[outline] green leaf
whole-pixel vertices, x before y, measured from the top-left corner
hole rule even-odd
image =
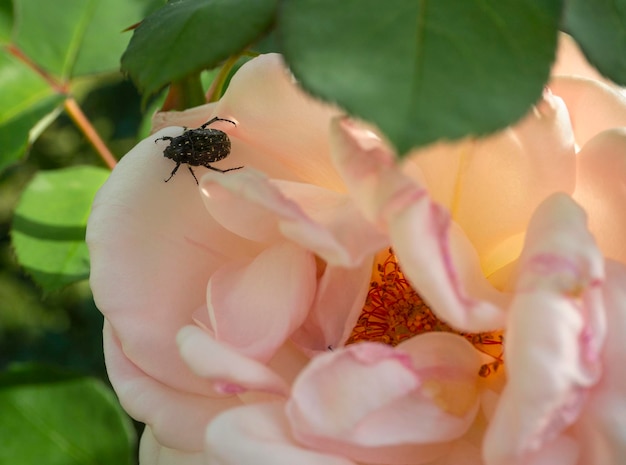
[[[263,35],[272,23],[278,0],[181,0],[169,3],[144,20],[135,31],[128,48],[122,58],[122,70],[128,72],[135,83],[145,93],[152,94],[171,82],[205,69],[213,68],[229,57],[242,51],[255,40]]]
[[[155,0],[58,0],[46,3],[29,0],[15,0],[15,14],[18,19],[13,36],[14,44],[35,63],[61,81],[80,75],[118,70],[119,57],[130,40],[130,34],[121,31],[140,20]]]
[[[523,116],[540,96],[554,58],[562,0],[527,1],[509,0],[389,0],[383,4],[378,0],[284,0],[278,19],[278,32],[288,64],[304,88],[325,100],[336,102],[351,114],[376,123],[402,155],[411,148],[442,139],[456,139],[470,134],[481,135],[503,128]]]
[[[590,62],[604,75],[619,85],[626,86],[626,0],[570,0],[566,3],[564,19],[564,29],[573,36]]]
[[[57,109],[64,98],[55,92],[43,78],[24,63],[3,48],[0,52],[0,104],[0,171],[20,158],[25,152],[35,134],[31,132],[32,128],[45,117]]]
[[[13,21],[13,5],[11,0],[0,0],[0,43],[8,42],[10,39],[11,30]]]
[[[99,380],[32,366],[20,366],[0,375],[0,432],[0,463],[26,465],[90,465],[131,464],[135,440],[131,423],[120,407],[112,391]]]
[[[84,240],[87,220],[95,193],[108,177],[109,171],[104,169],[84,166],[38,173],[23,193],[15,212],[11,232],[13,245],[19,262],[45,291],[57,290],[68,284],[89,277],[89,260],[88,251]]]

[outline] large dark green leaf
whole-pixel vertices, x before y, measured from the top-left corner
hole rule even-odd
[[[14,369],[0,375],[0,449],[0,463],[20,465],[127,465],[132,463],[132,454],[135,440],[130,421],[121,409],[112,391],[96,379],[58,372],[38,367],[27,366]]]
[[[626,86],[626,0],[569,0],[566,4],[564,24],[566,29],[578,42],[590,63],[597,67],[600,72],[622,86]]]
[[[13,35],[14,44],[36,64],[60,80],[65,80],[73,76],[117,70],[119,66],[119,58],[130,40],[130,33],[122,33],[124,29],[136,22],[141,20],[155,0],[57,0],[46,2],[27,0],[15,0],[15,13],[17,20]]]
[[[141,90],[151,95],[169,83],[180,79],[189,74],[214,67],[230,56],[240,52],[258,38],[270,27],[276,10],[277,0],[182,0],[169,3],[144,20],[136,30],[127,50],[122,57],[122,69],[128,73]]]
[[[47,291],[56,290],[68,284],[89,277],[89,257],[87,248],[84,240],[87,220],[95,193],[108,177],[109,170],[92,167],[73,167],[60,170],[38,173],[23,193],[14,215],[11,234],[18,261],[43,289]]]
[[[508,0],[391,0],[384,2],[377,0],[284,0],[277,24],[279,34],[287,61],[301,84],[313,94],[338,103],[350,113],[376,123],[402,154],[414,146],[426,144],[441,138],[453,139],[472,134],[485,134],[506,126],[520,118],[540,96],[555,54],[558,24],[561,12],[561,0],[530,1]]]

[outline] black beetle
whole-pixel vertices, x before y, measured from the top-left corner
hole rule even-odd
[[[155,139],[155,143],[160,140],[167,140],[171,142],[164,150],[163,155],[167,158],[172,159],[176,164],[170,175],[165,181],[166,183],[174,176],[181,164],[187,164],[189,169],[197,184],[199,183],[191,166],[203,166],[212,170],[224,173],[226,172],[243,168],[242,166],[223,170],[212,166],[209,164],[226,158],[230,154],[231,144],[227,134],[220,130],[214,129],[206,129],[207,126],[217,121],[222,121],[229,122],[236,126],[236,123],[230,120],[217,117],[216,117],[203,124],[199,128],[193,129],[185,129],[181,136],[173,137],[166,136]]]

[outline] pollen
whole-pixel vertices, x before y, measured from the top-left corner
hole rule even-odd
[[[406,279],[391,248],[378,255],[373,271],[368,294],[361,314],[346,344],[350,344],[364,341],[379,342],[394,346],[414,336],[428,332],[437,331],[449,332],[463,336],[479,351],[489,356],[490,362],[481,366],[479,373],[484,378],[496,373],[503,364],[503,349],[504,339],[502,331],[475,333],[459,332],[437,317]]]

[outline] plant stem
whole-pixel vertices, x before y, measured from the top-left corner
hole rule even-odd
[[[224,86],[229,74],[231,70],[238,60],[242,54],[237,54],[230,57],[224,64],[215,78],[209,89],[207,93],[207,102],[214,102],[220,99],[222,92]]]
[[[112,169],[116,166],[117,162],[115,158],[100,137],[91,123],[82,111],[73,97],[68,96],[64,102],[65,109],[73,121],[86,137],[97,152],[110,169]]]

